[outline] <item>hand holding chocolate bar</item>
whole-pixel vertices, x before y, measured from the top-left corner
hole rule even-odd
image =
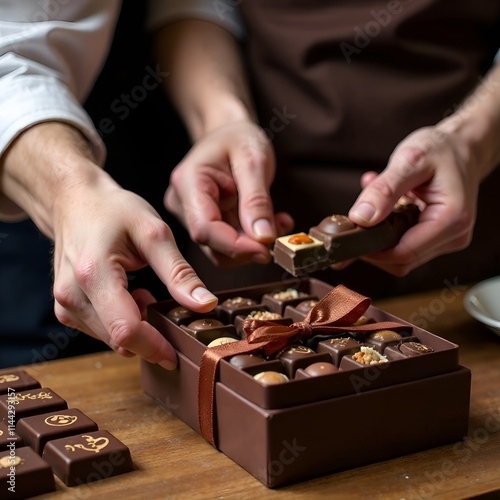
[[[385,220],[375,226],[367,228],[357,225],[344,215],[332,215],[322,220],[318,225],[311,227],[308,234],[303,232],[285,236],[276,239],[273,251],[274,261],[294,276],[300,276],[326,268],[336,263],[395,246],[404,233],[417,222],[420,213],[418,208],[408,197],[402,197]]]

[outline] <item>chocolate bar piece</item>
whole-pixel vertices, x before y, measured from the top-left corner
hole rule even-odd
[[[7,370],[0,371],[0,394],[5,394],[10,391],[8,390],[19,391],[35,388],[40,388],[40,383],[25,371],[26,370],[19,369],[11,369]]]
[[[48,441],[64,437],[98,430],[98,424],[77,409],[69,409],[22,418],[17,425],[17,431],[27,445],[34,449],[34,451],[41,455],[44,447]]]
[[[67,402],[49,388],[39,388],[37,389],[20,392],[11,391],[5,394],[0,397],[0,415],[6,422],[17,422],[22,418],[38,414],[59,410],[67,409]]]
[[[73,486],[98,480],[128,472],[134,470],[129,449],[121,441],[105,430],[101,430],[50,441],[46,445],[43,452],[43,457],[52,467],[55,474],[68,486]]]
[[[6,451],[0,452],[0,498],[7,499],[23,499],[54,491],[55,489],[55,481],[49,464],[38,455],[30,447],[21,447]]]
[[[316,226],[311,227],[308,234],[302,232],[292,235],[282,236],[275,241],[273,252],[274,261],[294,276],[300,276],[326,268],[336,263],[395,246],[406,231],[418,221],[419,211],[417,206],[409,201],[408,197],[402,197],[393,210],[385,220],[375,226],[367,228],[356,225],[344,215],[333,215],[324,219]]]

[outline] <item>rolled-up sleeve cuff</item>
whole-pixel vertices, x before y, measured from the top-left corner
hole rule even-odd
[[[17,136],[25,130],[38,123],[50,121],[61,121],[69,124],[80,130],[89,143],[97,164],[103,166],[106,158],[106,149],[90,118],[64,84],[54,78],[36,75],[24,75],[18,78],[5,78],[0,84],[0,107],[2,111],[0,117],[0,155],[2,155]],[[23,211],[9,200],[0,194],[0,220],[19,220],[26,217]]]
[[[150,0],[149,5],[149,12],[147,20],[147,27],[152,31],[172,22],[188,19],[199,19],[209,21],[219,25],[227,30],[240,40],[244,38],[244,27],[237,8],[234,1],[228,0]]]

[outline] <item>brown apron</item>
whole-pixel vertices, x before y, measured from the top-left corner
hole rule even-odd
[[[328,215],[347,212],[360,191],[359,180],[361,173],[369,169],[382,170],[397,144],[411,132],[421,127],[435,124],[454,111],[468,93],[474,88],[491,65],[500,43],[500,2],[496,0],[395,0],[391,1],[254,0],[239,3],[247,33],[245,49],[259,117],[277,153],[278,170],[273,189],[274,208],[290,212],[297,221],[296,230],[306,230]],[[494,187],[500,188],[500,171],[484,182],[475,241],[468,250],[438,259],[403,278],[394,278],[360,263],[341,273],[328,271],[321,277],[333,283],[341,282],[361,292],[376,296],[441,286],[445,280],[465,282],[500,273],[500,247],[490,233],[486,216],[498,211]],[[283,271],[265,266],[259,273],[259,266],[237,272],[218,273],[206,272],[207,284],[216,289],[284,277]]]

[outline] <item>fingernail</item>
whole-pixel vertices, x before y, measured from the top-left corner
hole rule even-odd
[[[218,300],[216,296],[206,289],[202,287],[198,287],[193,290],[191,295],[197,302],[202,303],[207,303]]]
[[[255,221],[252,228],[256,238],[274,238],[274,232],[272,227],[269,221],[265,219],[260,219]]]
[[[253,261],[258,264],[265,264],[269,263],[270,259],[270,257],[269,255],[261,254],[257,254],[253,256]]]
[[[371,220],[375,214],[375,209],[370,203],[363,202],[351,209],[350,214],[353,215],[353,214],[367,222]]]
[[[177,365],[177,364],[176,360],[175,362],[168,359],[167,359],[160,361],[158,364],[163,368],[170,371],[176,369]]]

